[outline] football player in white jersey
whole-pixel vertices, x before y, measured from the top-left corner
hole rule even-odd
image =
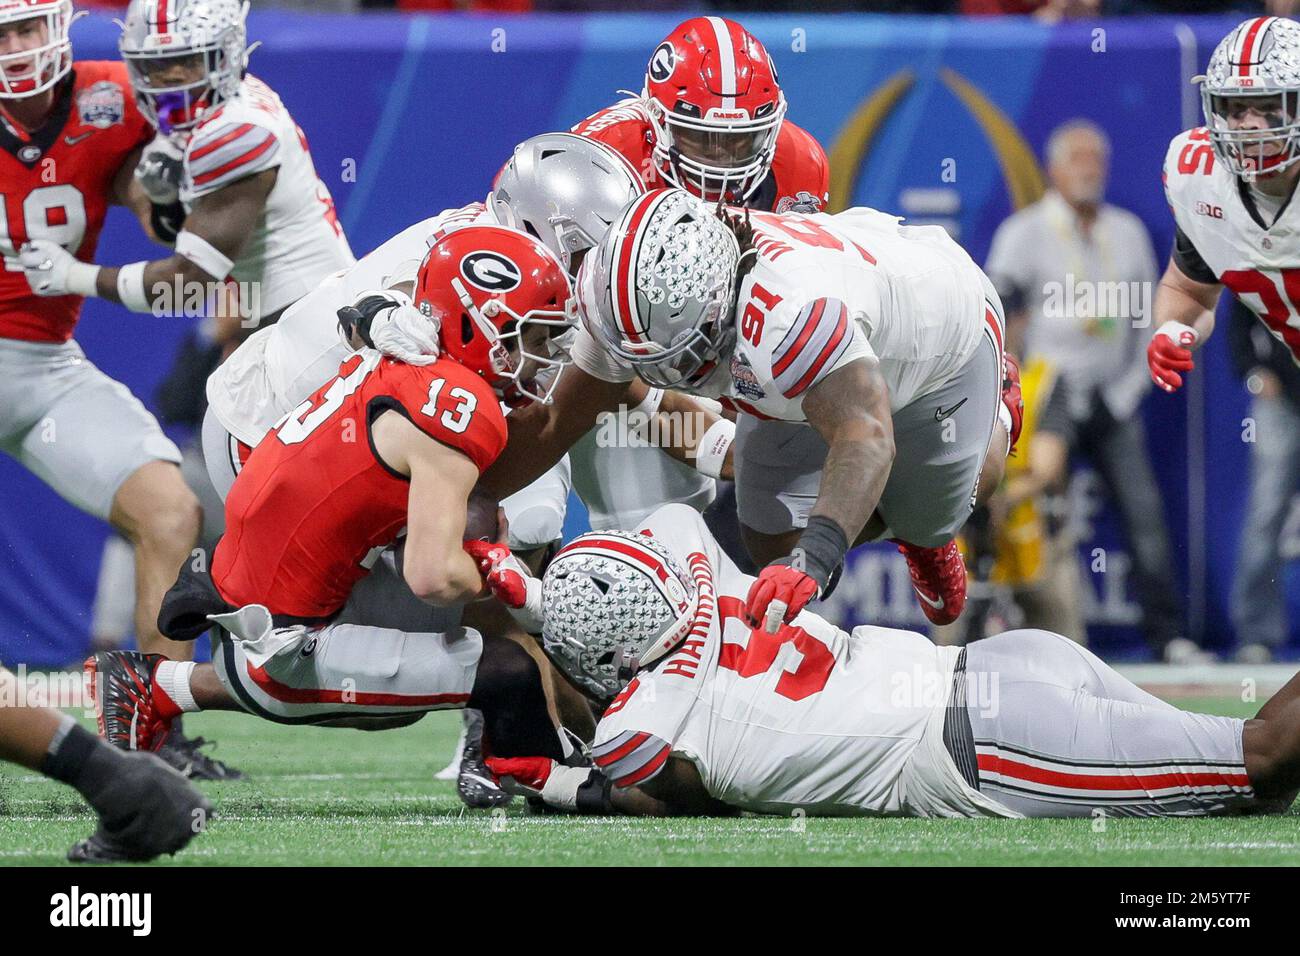
[[[1225,285],[1259,317],[1260,321],[1300,359],[1300,209],[1291,201],[1300,175],[1300,23],[1280,17],[1257,17],[1239,24],[1215,49],[1200,84],[1206,126],[1179,133],[1170,144],[1164,167],[1165,192],[1178,226],[1174,250],[1155,297],[1156,331],[1147,350],[1152,379],[1168,393],[1182,387],[1184,374],[1195,367],[1191,352],[1214,332],[1214,309]]]
[[[246,329],[276,318],[286,307],[315,288],[324,277],[354,262],[328,190],[317,176],[305,137],[274,91],[247,72],[246,4],[236,0],[131,0],[119,44],[140,108],[159,133],[145,152],[136,176],[155,206],[154,227],[159,239],[174,243],[174,255],[113,268],[79,262],[55,243],[35,239],[21,256],[32,289],[42,295],[76,294],[106,298],[141,313],[181,314],[190,302],[205,301],[190,290],[211,290],[213,297],[229,292],[228,279],[239,284],[234,308]]]
[[[957,817],[1151,816],[1284,811],[1300,789],[1300,676],[1293,680],[1251,721],[1184,712],[1145,693],[1078,644],[1052,632],[1019,629],[963,647],[937,647],[919,633],[863,625],[848,633],[804,610],[774,636],[744,622],[743,608],[754,579],[737,571],[694,511],[676,504],[656,511],[637,532],[595,532],[580,536],[560,551],[540,583],[498,564],[488,583],[539,618],[546,652],[571,680],[607,705],[590,751],[595,767],[569,767],[540,758],[488,759],[489,768],[505,782],[569,811],[662,814],[790,813]]]
[[[508,489],[554,459],[597,412],[620,402],[629,381],[638,376],[650,384],[716,399],[740,413],[735,466],[740,519],[748,548],[763,569],[746,610],[773,629],[827,589],[851,544],[892,537],[906,556],[921,606],[934,623],[948,623],[958,616],[965,599],[965,570],[953,539],[971,511],[979,486],[995,487],[1016,421],[1009,409],[1004,423],[1003,317],[996,291],[970,257],[938,227],[903,227],[896,218],[862,208],[831,216],[753,212],[745,221],[719,219],[710,206],[680,190],[657,190],[630,205],[583,264],[575,291],[584,322],[572,349],[575,366],[558,387],[554,407],[527,411],[510,427],[522,437],[484,477]]]

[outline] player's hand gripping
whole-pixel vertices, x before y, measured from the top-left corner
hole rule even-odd
[[[552,759],[543,757],[526,757],[506,758],[488,757],[485,762],[489,770],[503,788],[518,795],[538,797],[547,805],[560,810],[594,812],[598,804],[581,797],[584,791],[594,797],[605,780],[594,767],[568,767]]]
[[[764,567],[751,586],[746,599],[746,613],[751,627],[761,626],[768,634],[776,634],[783,623],[789,623],[813,599],[819,594],[820,586],[814,578],[797,566],[794,556],[786,556]]]
[[[83,290],[69,288],[69,274],[77,271],[76,266],[87,266],[78,262],[74,256],[58,244],[48,239],[33,239],[23,245],[19,254],[19,261],[32,292],[39,296],[48,297],[76,294],[88,294]]]
[[[1191,349],[1197,344],[1199,337],[1195,329],[1180,322],[1167,322],[1159,327],[1148,346],[1147,355],[1151,376],[1156,385],[1170,394],[1182,386],[1183,379],[1180,373],[1192,370],[1194,366]]]
[[[179,191],[183,168],[184,147],[170,137],[159,133],[145,148],[133,173],[134,178],[152,204],[167,207],[179,202]]]
[[[512,611],[513,616],[531,633],[541,630],[542,608],[542,582],[532,575],[522,561],[512,553],[504,542],[489,542],[478,540],[468,540],[463,543],[464,549],[475,561],[489,591]]]

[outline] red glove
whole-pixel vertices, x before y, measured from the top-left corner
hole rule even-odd
[[[1183,380],[1179,373],[1193,370],[1194,363],[1190,349],[1197,344],[1200,335],[1192,328],[1182,323],[1170,322],[1159,327],[1148,346],[1147,355],[1152,380],[1161,388],[1170,394],[1182,386]]]
[[[764,567],[749,590],[746,601],[746,612],[750,625],[754,627],[762,626],[767,633],[776,634],[780,629],[780,624],[790,622],[820,591],[816,581],[806,573],[789,565],[775,563]]]
[[[486,757],[484,762],[498,783],[504,784],[503,778],[510,778],[517,785],[531,790],[540,792],[545,786],[552,772],[558,765],[556,761],[543,757],[522,757],[508,758]]]
[[[524,607],[528,600],[528,582],[532,577],[525,566],[510,550],[506,544],[474,540],[463,541],[464,550],[475,560],[488,588],[495,597],[510,608],[519,609]]]

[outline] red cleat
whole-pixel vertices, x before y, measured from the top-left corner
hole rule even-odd
[[[962,556],[954,539],[942,547],[925,548],[897,541],[900,551],[906,558],[914,590],[924,613],[933,624],[944,625],[952,623],[960,616],[966,600],[967,576]]]
[[[1024,413],[1024,405],[1021,388],[1020,371],[1018,362],[1012,354],[1008,352],[1004,354],[1005,364],[1005,376],[1002,389],[1002,401],[1010,416],[1011,422],[1008,455],[1015,455],[1016,446],[1022,430]]]
[[[162,655],[123,651],[108,651],[98,653],[87,659],[83,666],[94,705],[99,735],[118,748],[126,750],[156,751],[164,744],[170,730],[172,717],[162,713],[154,700],[153,675],[158,664],[165,659]]]

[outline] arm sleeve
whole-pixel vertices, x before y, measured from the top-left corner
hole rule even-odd
[[[671,752],[671,745],[659,737],[644,731],[625,730],[611,738],[594,744],[592,751],[595,764],[617,787],[624,788],[642,784],[651,779],[663,769]]]
[[[1189,238],[1179,226],[1176,232],[1171,258],[1180,270],[1191,279],[1208,284],[1217,284],[1220,279],[1206,263]]]
[[[271,129],[251,123],[233,121],[222,123],[217,122],[200,130],[189,145],[185,158],[187,177],[190,183],[189,198],[197,198],[220,189],[236,181],[278,166],[281,160],[279,140]]]

